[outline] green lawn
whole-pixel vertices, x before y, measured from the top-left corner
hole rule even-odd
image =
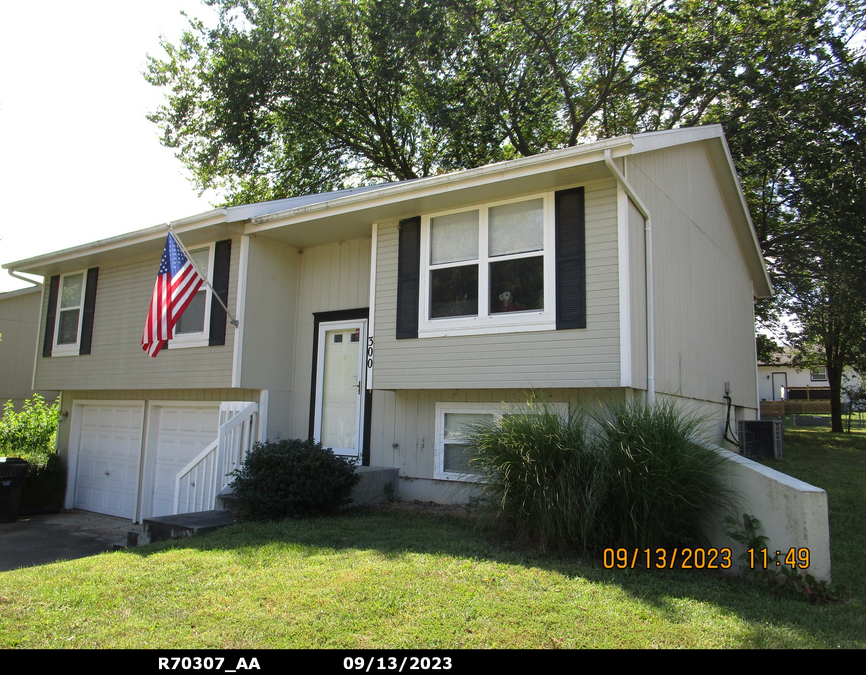
[[[205,537],[0,574],[0,647],[345,648],[437,648],[866,647],[866,588],[859,573],[866,542],[866,434],[837,439],[819,430],[786,431],[786,460],[773,466],[829,490],[835,582],[842,586],[840,603],[816,607],[792,597],[776,601],[768,592],[737,579],[700,572],[606,571],[598,560],[546,555],[526,544],[479,530],[472,519],[454,513],[392,508],[359,511],[336,518],[238,526]]]

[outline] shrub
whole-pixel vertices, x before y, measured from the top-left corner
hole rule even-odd
[[[289,517],[300,517],[334,512],[350,502],[351,490],[361,478],[356,475],[353,462],[310,440],[293,439],[274,442],[257,443],[248,455],[241,469],[237,470],[231,486],[236,494],[241,515],[255,520],[278,519]]]
[[[26,400],[20,413],[15,412],[11,401],[7,401],[0,424],[0,456],[20,457],[29,463],[21,498],[21,511],[57,510],[62,506],[66,475],[65,467],[56,453],[55,442],[59,412],[59,401],[48,407],[40,394],[34,394],[33,398]]]
[[[521,534],[539,538],[543,546],[560,546],[565,543],[586,547],[592,543],[601,499],[601,463],[597,451],[588,445],[585,420],[579,413],[563,419],[556,411],[533,402],[526,411],[511,411],[498,422],[476,427],[471,435],[471,443],[476,454],[471,461],[474,468],[484,476],[482,491],[486,501],[514,524]]]
[[[662,401],[650,406],[643,403],[612,406],[596,420],[600,423],[599,443],[605,457],[606,495],[602,528],[613,545],[629,548],[661,547],[702,542],[701,527],[716,509],[730,506],[732,494],[723,477],[724,458],[714,450],[701,443],[697,433],[703,419],[678,411],[672,402]]]
[[[53,453],[59,413],[59,401],[50,406],[46,405],[44,398],[36,393],[31,399],[26,400],[20,413],[15,412],[11,401],[6,402],[3,415],[0,419],[0,453],[4,453],[8,456],[21,457],[25,454],[33,454],[44,455]]]
[[[520,533],[538,538],[543,546],[568,547],[585,550],[598,550],[605,547],[654,548],[701,541],[701,526],[712,511],[731,502],[731,494],[722,474],[724,457],[700,443],[695,434],[703,420],[678,412],[672,403],[662,402],[652,406],[642,404],[611,406],[595,417],[594,434],[580,413],[564,418],[545,407],[532,404],[527,412],[510,412],[497,422],[476,427],[469,439],[476,456],[471,461],[485,480],[482,490],[491,507],[514,524]]]

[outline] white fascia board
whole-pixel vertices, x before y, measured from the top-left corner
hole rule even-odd
[[[19,296],[42,291],[43,285],[37,282],[33,282],[38,284],[37,285],[20,289],[0,293],[0,302]]]
[[[724,139],[724,132],[722,126],[718,124],[713,124],[696,127],[690,127],[650,132],[633,135],[634,145],[633,153],[635,154],[673,147],[679,145],[704,141],[716,138]]]
[[[254,218],[247,233],[260,232],[294,223],[353,211],[360,207],[370,209],[395,203],[444,193],[453,190],[471,188],[502,180],[508,180],[548,172],[553,172],[587,164],[603,162],[605,149],[617,150],[615,156],[627,155],[633,144],[633,136],[623,136],[617,138],[540,154],[477,168],[433,177],[401,182],[381,189],[334,199]]]
[[[152,241],[164,239],[169,223],[127,233],[23,260],[3,264],[2,269],[14,269],[28,273],[39,274],[29,270],[65,262],[85,256],[89,256]],[[204,213],[170,222],[173,229],[178,234],[226,222],[226,209],[215,209]]]

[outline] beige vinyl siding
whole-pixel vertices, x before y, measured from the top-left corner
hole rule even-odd
[[[225,346],[182,348],[168,348],[152,359],[141,348],[141,340],[160,260],[152,255],[101,265],[99,269],[91,354],[44,358],[40,349],[37,361],[37,389],[80,389],[203,388],[227,387],[231,384],[235,328],[227,321]],[[229,281],[228,308],[234,312],[236,305],[240,239],[232,239]],[[40,326],[40,344],[47,312],[48,292],[43,297]]]
[[[250,235],[244,310],[244,328],[241,361],[241,387],[287,392],[291,390],[293,352],[298,292],[298,273],[301,257],[298,250],[275,241]]]
[[[725,382],[730,382],[734,405],[757,407],[755,372],[755,346],[752,286],[708,157],[703,145],[686,145],[637,156],[629,160],[628,178],[651,212],[653,225],[656,349],[656,391],[704,401],[722,401]]]
[[[445,387],[480,389],[510,387],[611,387],[620,385],[619,316],[616,185],[612,180],[592,182],[585,186],[587,328],[576,330],[505,333],[501,334],[396,340],[396,302],[397,292],[398,222],[380,223],[378,227],[374,371],[374,388],[379,389],[437,389]]]
[[[293,399],[293,362],[300,259],[300,251],[281,243],[254,235],[249,237],[249,244],[244,311],[244,329],[242,345],[240,383],[242,387],[268,390],[267,409],[267,422],[271,439],[277,431],[283,437],[288,437],[289,417]]]
[[[61,419],[58,427],[57,446],[59,454],[65,458],[68,452],[71,427],[71,414],[75,401],[144,401],[148,403],[152,401],[178,401],[201,402],[246,401],[259,402],[259,390],[223,388],[221,389],[161,389],[139,390],[69,390],[61,392]]]
[[[534,391],[526,389],[451,389],[446,390],[426,390],[374,391],[373,400],[371,446],[371,466],[399,467],[401,477],[433,479],[435,455],[435,406],[441,402],[483,402],[496,406],[505,403],[524,403],[534,394],[536,401],[567,402],[572,412],[582,408],[586,410],[597,409],[599,402],[624,401],[625,389],[539,389]]]
[[[32,384],[37,345],[41,346],[38,335],[42,288],[34,288],[0,294],[0,377],[0,416],[2,416],[2,407],[8,400],[12,400],[15,409],[20,410],[25,399],[30,398],[33,393]],[[57,391],[39,391],[50,403],[57,397]]]
[[[369,308],[371,245],[372,239],[367,239],[343,242],[307,249],[301,252],[297,288],[297,311],[294,332],[293,375],[292,400],[288,430],[283,429],[283,438],[287,430],[293,437],[307,438],[309,431],[311,384],[313,368],[313,353],[314,313]],[[277,428],[269,420],[269,429]]]

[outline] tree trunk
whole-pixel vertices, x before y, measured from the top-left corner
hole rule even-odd
[[[828,380],[830,387],[831,419],[831,432],[836,433],[844,433],[842,417],[841,392],[842,372],[844,368],[835,363],[832,363],[828,361],[827,368]]]

